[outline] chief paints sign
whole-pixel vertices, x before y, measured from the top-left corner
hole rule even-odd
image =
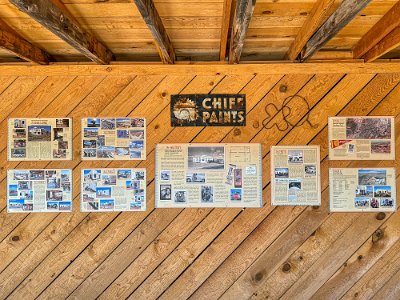
[[[171,126],[175,127],[180,126],[246,126],[246,102],[244,94],[188,94],[184,95],[171,95]]]

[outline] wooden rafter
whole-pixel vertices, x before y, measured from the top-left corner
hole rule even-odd
[[[228,44],[228,40],[229,30],[231,23],[231,18],[232,4],[233,0],[225,0],[224,2],[223,13],[221,30],[220,47],[220,61],[225,61]]]
[[[10,52],[23,59],[34,63],[41,64],[48,64],[51,59],[52,61],[51,55],[50,55],[41,49],[33,45],[22,37],[10,27],[4,21],[0,19],[0,48],[4,49]]]
[[[158,52],[163,63],[173,64],[176,58],[174,49],[166,30],[152,0],[134,0],[135,3],[144,20],[151,32],[155,41]]]
[[[39,23],[56,35],[75,48],[84,55],[94,62],[101,64],[108,64],[113,58],[112,52],[95,38],[92,34],[84,30],[74,18],[70,14],[63,4],[57,0],[43,0],[39,1],[35,0],[10,0],[16,7],[27,14]]]
[[[237,0],[236,3],[234,19],[233,20],[231,36],[229,52],[229,63],[239,63],[246,35],[246,33],[252,17],[256,1],[257,0]]]
[[[353,49],[353,54],[354,58],[364,58],[368,61],[370,61],[381,56],[395,47],[396,47],[396,41],[399,37],[396,38],[396,34],[399,30],[398,29],[400,26],[400,2],[397,2],[362,38],[361,38]]]
[[[317,30],[326,20],[329,16],[328,14],[336,0],[320,0],[315,3],[309,16],[298,33],[287,54],[288,59],[293,61],[296,60],[301,51],[311,37]]]
[[[300,60],[303,61],[309,58],[320,49],[333,37],[353,19],[371,0],[343,0],[337,9],[317,31],[313,35],[307,43],[300,54]]]
[[[363,56],[363,58],[365,62],[369,62],[373,61],[377,59],[386,53],[400,46],[400,27],[397,27],[386,36]]]

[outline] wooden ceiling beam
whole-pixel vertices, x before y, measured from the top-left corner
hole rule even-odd
[[[328,14],[336,0],[318,0],[314,5],[310,14],[297,35],[294,40],[289,49],[287,54],[287,58],[292,61],[296,60],[298,56],[308,41],[321,25],[326,21],[329,16]]]
[[[378,54],[380,52],[376,49],[381,49],[381,51],[384,51],[383,45],[393,44],[393,41],[395,41],[395,33],[392,32],[400,26],[400,0],[360,39],[353,49],[353,58],[362,58],[366,55],[369,59],[374,56],[372,53]],[[390,34],[390,37],[388,37],[386,42],[382,41]],[[365,54],[371,50],[371,54]],[[385,52],[381,52],[383,56],[384,53]]]
[[[162,62],[168,64],[172,64],[175,62],[176,58],[175,52],[172,44],[164,26],[160,17],[156,9],[152,0],[133,0],[151,32],[155,41],[155,44],[160,56]]]
[[[233,0],[225,0],[224,2],[223,11],[222,24],[221,28],[220,49],[220,61],[225,61],[228,45],[229,27],[230,29],[232,18],[231,12],[232,10],[232,6]]]
[[[69,44],[91,60],[100,64],[109,64],[114,57],[111,51],[94,37],[92,34],[84,30],[72,16],[61,2],[57,0],[43,0],[39,1],[35,0],[8,0],[22,11],[27,14],[43,26]]]
[[[36,46],[33,45],[22,37],[2,20],[0,18],[0,48],[4,49],[25,60],[31,62],[44,65],[49,63],[52,59],[51,55]]]
[[[336,10],[325,22],[312,36],[300,53],[300,61],[305,61],[318,51],[342,29],[364,8],[368,5],[371,0],[343,0],[339,6]]]
[[[237,64],[239,63],[246,35],[253,13],[256,1],[257,0],[237,0],[236,2],[234,19],[233,20],[229,51],[229,63],[232,64],[234,63]]]
[[[375,45],[363,56],[361,57],[363,58],[365,62],[371,62],[379,58],[383,55],[392,50],[400,46],[400,27],[396,27],[394,30],[387,35],[379,42]]]

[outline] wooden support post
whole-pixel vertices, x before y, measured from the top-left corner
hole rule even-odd
[[[41,64],[48,64],[52,59],[50,55],[41,49],[33,45],[22,37],[10,27],[4,21],[0,19],[0,48],[4,49],[10,52],[23,59],[34,63]]]
[[[39,1],[35,0],[9,0],[13,4],[63,40],[75,48],[84,55],[94,62],[101,64],[108,64],[113,58],[112,52],[95,38],[92,34],[83,30],[77,21],[73,19],[63,4],[60,1],[44,0]]]
[[[292,61],[296,60],[301,51],[311,37],[317,30],[326,20],[329,16],[328,14],[336,0],[318,0],[315,4],[308,18],[304,23],[287,53],[287,58]]]
[[[225,61],[227,49],[228,47],[228,41],[229,29],[231,24],[232,18],[231,19],[232,4],[233,0],[225,0],[224,2],[223,13],[221,30],[220,47],[220,61]]]
[[[307,43],[300,54],[300,60],[303,61],[307,60],[309,58],[320,49],[333,37],[353,19],[371,0],[343,0],[340,5],[337,9],[327,20],[313,35]]]
[[[252,17],[256,0],[237,0],[236,3],[235,13],[232,28],[230,44],[229,55],[229,63],[233,63],[238,64],[240,60],[246,34],[250,21]]]
[[[360,39],[353,49],[353,58],[359,58],[368,57],[367,60],[370,61],[373,56],[378,55],[380,56],[386,53],[384,45],[394,45],[393,41],[395,41],[395,35],[394,30],[400,26],[400,2],[397,2],[361,39]],[[382,41],[388,36],[386,42]],[[382,51],[380,52],[377,51],[378,47]],[[370,50],[372,53],[367,54]]]
[[[165,28],[152,0],[134,0],[135,3],[144,20],[151,32],[155,41],[157,49],[160,55],[162,63],[174,64],[176,58],[174,49]]]

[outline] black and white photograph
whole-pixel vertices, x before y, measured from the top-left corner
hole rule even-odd
[[[169,170],[162,170],[160,173],[160,180],[163,181],[170,181],[171,177],[171,171]]]
[[[287,168],[275,168],[275,178],[289,178],[289,169]]]
[[[56,119],[56,127],[70,127],[70,123],[69,121],[71,120],[67,119]]]
[[[201,186],[201,202],[204,203],[213,203],[214,201],[214,197],[213,186]]]
[[[164,184],[160,185],[160,200],[171,200],[171,185],[169,184]]]
[[[97,150],[95,149],[83,149],[83,156],[86,157],[93,158],[97,156]]]
[[[30,170],[29,173],[30,174],[29,177],[30,180],[44,180],[44,170]]]
[[[11,149],[11,157],[14,158],[25,158],[26,156],[26,151],[25,147],[24,149],[20,148],[22,149]]]
[[[288,186],[289,190],[301,190],[302,188],[302,184],[301,180],[290,180]]]
[[[225,166],[224,147],[212,147],[192,146],[188,146],[188,169],[195,170],[219,170],[224,169]]]
[[[62,141],[63,139],[63,128],[53,128],[53,141]]]
[[[194,172],[192,173],[187,173],[186,176],[186,183],[205,183],[206,179],[206,174],[204,173],[198,173]]]
[[[175,203],[187,203],[187,191],[183,190],[177,190],[173,192],[174,196],[174,199],[173,199]]]
[[[305,165],[305,174],[310,176],[314,176],[316,175],[317,167],[314,165]]]
[[[301,150],[288,150],[288,163],[303,163],[303,151]]]

